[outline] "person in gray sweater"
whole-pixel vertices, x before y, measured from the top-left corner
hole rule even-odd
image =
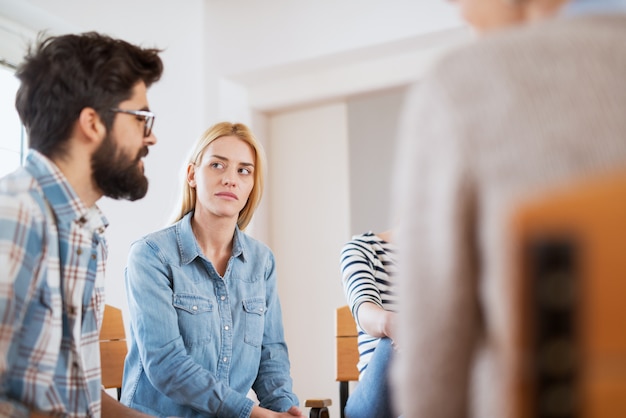
[[[516,202],[547,188],[626,166],[626,82],[626,3],[621,0],[457,0],[462,16],[482,36],[442,58],[420,82],[409,91],[401,123],[393,204],[400,223],[394,226],[399,250],[398,291],[399,299],[397,338],[400,348],[393,366],[394,396],[398,410],[406,417],[453,418],[513,417],[514,413],[510,396],[514,380],[514,323],[510,300],[513,284],[506,258],[509,248],[506,225]]]

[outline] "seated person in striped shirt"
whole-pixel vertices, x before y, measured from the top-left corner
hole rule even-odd
[[[346,417],[351,418],[377,417],[382,418],[398,416],[392,411],[388,382],[388,368],[394,349],[394,327],[396,303],[396,294],[394,290],[394,278],[396,271],[396,248],[392,242],[392,231],[375,234],[370,232],[355,236],[342,249],[341,258],[342,282],[347,301],[358,328],[358,343],[360,356],[358,365],[359,373],[359,383],[348,399],[345,410]]]
[[[145,49],[95,33],[44,38],[29,52],[16,74],[21,83],[16,96],[16,108],[29,136],[29,151],[24,166],[0,179],[0,417],[140,417],[147,416],[122,405],[102,390],[98,338],[104,310],[104,277],[107,249],[104,233],[108,222],[95,203],[103,196],[136,200],[146,195],[148,185],[142,159],[157,140],[151,132],[154,115],[148,111],[146,89],[160,78],[163,66],[156,49]]]

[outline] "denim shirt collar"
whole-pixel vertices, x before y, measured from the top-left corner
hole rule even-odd
[[[626,0],[571,0],[570,2],[566,3],[560,11],[559,15],[568,17],[573,16],[591,14],[607,14],[626,13]]]
[[[191,226],[191,220],[195,211],[190,211],[176,224],[176,229],[181,260],[182,264],[190,264],[195,258],[203,256]],[[234,257],[240,257],[245,263],[246,246],[244,238],[244,235],[236,225],[235,227],[233,245],[231,256]]]

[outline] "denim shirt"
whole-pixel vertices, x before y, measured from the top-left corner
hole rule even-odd
[[[572,0],[564,5],[559,14],[562,16],[572,16],[592,14],[605,14],[626,13],[626,0]]]
[[[233,249],[223,278],[217,273],[212,264],[201,252],[191,228],[192,211],[174,225],[148,235],[132,244],[125,276],[130,315],[130,346],[124,369],[122,402],[131,407],[158,416],[199,417],[249,417],[254,402],[246,396],[251,388],[255,391],[261,406],[281,413],[300,403],[292,391],[288,353],[284,337],[281,309],[278,297],[274,256],[268,247],[235,228]]]

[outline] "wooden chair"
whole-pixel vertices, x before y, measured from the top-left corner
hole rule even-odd
[[[124,363],[127,352],[127,348],[123,318],[121,310],[106,304],[100,336],[100,348],[102,375],[102,385],[107,389],[113,388],[117,389],[118,401],[121,397],[121,391]],[[337,352],[337,379],[340,383],[341,405],[341,416],[343,417],[343,410],[348,394],[348,380],[358,380],[358,373],[356,366],[358,359],[358,353],[356,337],[356,326],[347,305],[336,310]],[[329,418],[328,408],[333,402],[329,399],[310,399],[305,401],[305,406],[310,408],[310,418]]]
[[[626,172],[595,179],[585,179],[563,190],[555,191],[521,205],[513,219],[512,227],[515,250],[514,258],[517,269],[516,309],[517,337],[517,385],[512,396],[516,406],[517,418],[558,416],[565,418],[605,418],[626,416]]]
[[[102,376],[102,384],[105,389],[116,388],[118,400],[121,398],[121,392],[124,362],[127,352],[127,346],[123,318],[121,310],[106,304],[103,321],[100,333],[100,349]]]
[[[359,373],[357,366],[359,360],[358,343],[358,334],[355,321],[350,310],[349,306],[345,305],[336,309],[335,317],[336,351],[336,379],[339,383],[340,403],[340,410],[341,418],[344,418],[344,410],[349,394],[349,382],[359,380]]]
[[[350,311],[349,307],[346,305],[336,309],[335,315],[336,359],[336,379],[339,383],[340,403],[340,417],[344,418],[344,410],[349,394],[349,382],[354,381],[358,381],[359,377],[357,366],[359,358],[356,324]],[[310,418],[323,418],[328,416],[327,406],[331,405],[330,399],[317,399],[315,400],[307,400],[304,405],[312,408],[310,412]]]

